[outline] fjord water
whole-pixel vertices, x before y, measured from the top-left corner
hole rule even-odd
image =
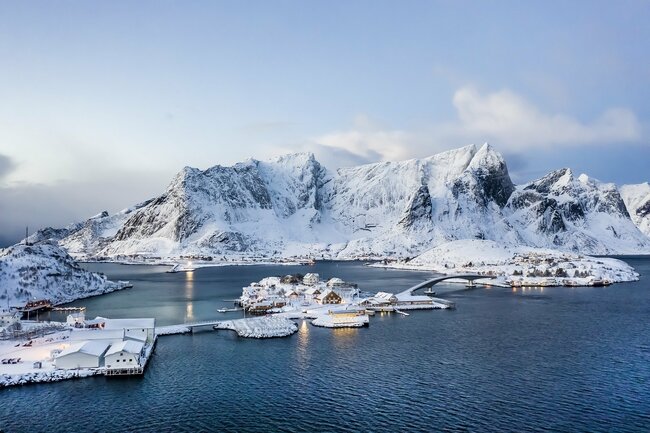
[[[0,389],[0,430],[7,431],[306,431],[592,431],[650,431],[650,279],[650,257],[625,258],[641,275],[641,281],[597,288],[471,289],[452,284],[435,286],[440,295],[457,303],[455,311],[415,311],[409,316],[376,314],[368,328],[333,330],[318,328],[299,321],[299,332],[288,338],[265,340],[243,339],[228,331],[161,337],[143,378],[116,379],[101,377]],[[88,264],[89,269],[106,273],[111,279],[129,279],[135,288],[73,303],[87,306],[87,314],[111,317],[155,317],[160,325],[207,319],[240,317],[242,313],[217,314],[217,308],[230,307],[244,285],[270,275],[310,271],[359,283],[361,289],[397,291],[430,277],[429,273],[367,268],[359,263],[325,262],[312,266],[251,266],[204,268],[189,274],[167,274],[164,267]]]

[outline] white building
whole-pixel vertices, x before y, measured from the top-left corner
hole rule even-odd
[[[0,311],[0,331],[4,330],[13,326],[14,324],[18,323],[20,318],[19,313],[6,311],[2,310],[4,311]]]
[[[55,359],[55,365],[57,369],[66,369],[95,368],[100,367],[102,360],[102,356],[106,351],[110,344],[102,341],[87,341],[72,344],[61,352]]]
[[[124,340],[125,331],[122,329],[109,330],[101,329],[85,329],[72,329],[69,336],[70,341],[78,342],[83,341],[104,341],[109,343],[109,344],[118,342]]]
[[[307,273],[303,278],[303,284],[308,285],[315,285],[319,283],[319,274],[317,273]]]
[[[83,326],[85,321],[85,314],[82,310],[81,312],[75,312],[68,315],[65,323],[71,326]]]
[[[333,288],[338,287],[342,287],[347,285],[341,278],[335,277],[328,280],[327,285],[328,287]]]
[[[372,297],[372,298],[379,303],[391,304],[395,304],[398,300],[398,299],[394,294],[387,292],[379,292]]]
[[[127,340],[112,345],[105,354],[105,366],[110,369],[118,369],[139,367],[143,349],[144,343],[132,340]]]
[[[105,319],[103,330],[111,330],[124,329],[124,338],[147,342],[153,341],[155,328],[155,318],[138,318],[136,319]]]
[[[304,291],[305,298],[308,299],[315,300],[321,293],[321,291],[316,287],[312,287]]]

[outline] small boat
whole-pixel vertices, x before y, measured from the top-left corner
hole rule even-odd
[[[410,314],[405,312],[398,309],[394,309],[395,312],[402,315],[407,316],[411,315]]]
[[[605,280],[594,280],[592,281],[591,282],[591,286],[598,287],[602,287],[608,285]]]
[[[237,311],[241,311],[241,309],[237,308],[220,308],[222,309],[217,309],[217,312],[222,313],[233,312]]]

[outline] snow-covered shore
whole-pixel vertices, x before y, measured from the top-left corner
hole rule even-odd
[[[640,275],[629,265],[621,260],[610,258],[594,257],[548,249],[525,247],[509,247],[493,241],[472,239],[454,241],[435,247],[408,261],[374,263],[369,266],[414,270],[424,270],[447,274],[474,273],[498,277],[493,284],[498,285],[534,285],[557,286],[561,285],[580,286],[589,286],[603,282],[608,283],[636,281]]]
[[[22,385],[33,383],[54,382],[64,380],[89,377],[104,374],[100,369],[77,369],[75,370],[57,370],[35,371],[19,374],[5,375],[7,374],[0,375],[0,388],[3,387]]]

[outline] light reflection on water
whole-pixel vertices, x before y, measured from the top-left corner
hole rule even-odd
[[[194,315],[193,305],[194,293],[194,278],[193,271],[185,272],[185,299],[187,300],[185,316],[185,322],[191,322],[195,320]]]

